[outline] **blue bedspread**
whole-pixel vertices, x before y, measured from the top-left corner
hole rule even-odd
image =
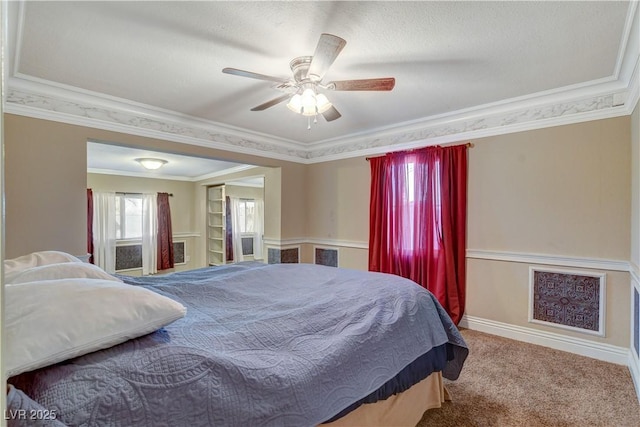
[[[124,278],[128,283],[146,287],[183,303],[188,309],[185,317],[152,334],[53,366],[15,377],[9,381],[44,408],[55,411],[59,421],[68,425],[131,426],[313,426],[328,420],[348,407],[379,389],[420,357],[430,352],[445,355],[443,374],[450,379],[457,378],[468,351],[458,331],[432,294],[409,280],[391,275],[302,264],[242,264],[143,278]]]

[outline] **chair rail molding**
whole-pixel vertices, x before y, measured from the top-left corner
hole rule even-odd
[[[368,250],[368,242],[337,239],[331,239],[307,237],[290,238],[286,239],[268,238],[264,237],[264,243],[273,246],[285,246],[306,244],[333,247],[342,247]]]
[[[174,239],[179,238],[189,238],[191,237],[196,238],[201,237],[201,233],[197,232],[174,232],[172,235]]]
[[[629,262],[625,260],[619,260],[595,258],[563,256],[558,255],[516,252],[485,250],[471,249],[467,249],[466,254],[467,259],[475,259],[501,261],[555,266],[581,268],[601,270],[629,272],[630,268]]]
[[[534,253],[502,251],[471,249],[466,249],[466,258],[471,259],[489,260],[544,265],[602,270],[627,272],[631,271],[629,261],[621,260],[581,257],[576,257]],[[274,246],[287,246],[307,244],[334,247],[341,247],[368,250],[370,245],[365,241],[326,238],[306,237],[298,237],[281,239],[269,237],[264,237],[264,244]],[[637,276],[640,284],[640,269],[636,268]]]

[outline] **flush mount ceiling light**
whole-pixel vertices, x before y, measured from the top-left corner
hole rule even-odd
[[[134,160],[139,163],[146,169],[150,170],[154,170],[158,169],[168,162],[166,160],[154,158],[138,158]]]

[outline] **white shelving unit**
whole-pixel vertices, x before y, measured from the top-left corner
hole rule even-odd
[[[207,191],[207,260],[209,265],[221,265],[226,263],[226,249],[225,244],[226,240],[225,195],[225,190],[224,185],[210,186]]]

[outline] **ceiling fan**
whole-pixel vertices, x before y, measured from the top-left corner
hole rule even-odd
[[[341,91],[391,91],[395,85],[395,78],[391,77],[383,78],[321,82],[324,76],[346,44],[346,40],[331,34],[323,33],[320,37],[313,56],[301,56],[294,59],[289,63],[294,78],[285,79],[232,68],[223,68],[223,73],[278,83],[273,88],[285,92],[285,94],[252,108],[251,111],[261,111],[288,100],[287,107],[294,112],[310,117],[320,114],[328,121],[334,121],[342,116],[319,89]]]

